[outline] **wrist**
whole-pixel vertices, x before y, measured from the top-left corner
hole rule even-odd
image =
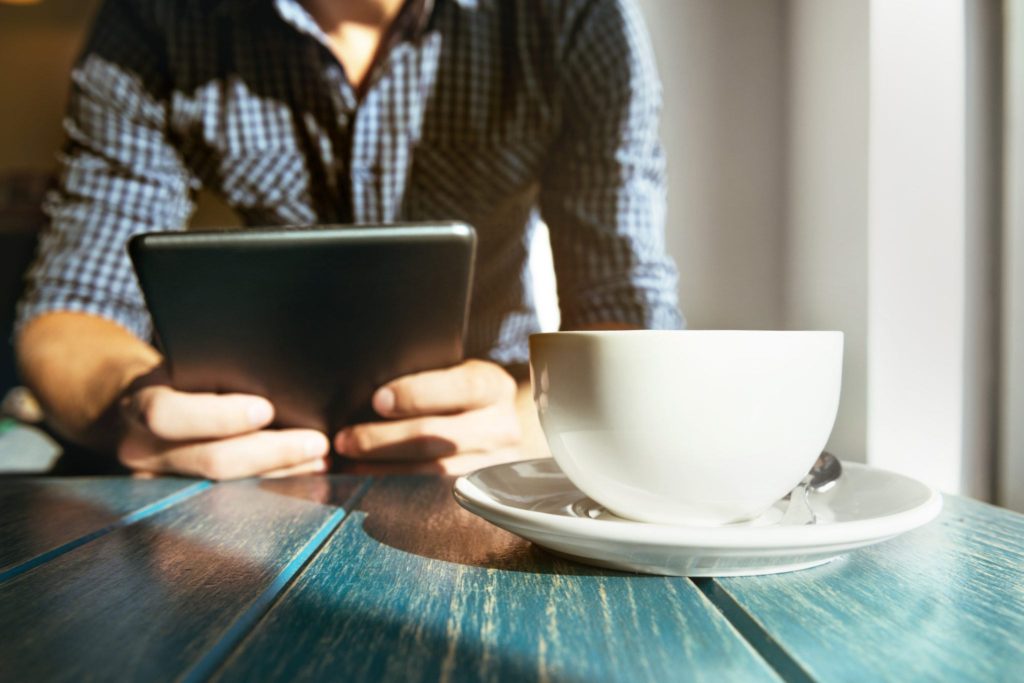
[[[112,409],[134,379],[150,371],[161,362],[161,356],[154,348],[115,323],[93,316],[68,312],[54,312],[32,320],[22,329],[16,340],[16,350],[22,377],[42,405],[50,427],[64,439],[90,447],[107,449],[116,444],[118,435],[112,428]]]
[[[124,405],[133,393],[157,380],[152,378],[163,376],[160,356],[150,347],[130,356],[109,359],[105,366],[100,368],[94,377],[93,394],[97,399],[92,407],[95,412],[87,421],[87,444],[106,450],[115,450],[123,438],[126,426],[124,418]]]

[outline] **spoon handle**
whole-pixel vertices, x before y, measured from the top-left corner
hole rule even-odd
[[[789,494],[789,504],[779,525],[788,526],[810,525],[816,523],[817,516],[810,504],[809,497],[809,480],[805,479]]]

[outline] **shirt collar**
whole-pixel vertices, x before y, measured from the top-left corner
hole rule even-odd
[[[250,0],[212,0],[215,11],[225,13],[237,19],[252,15],[256,5],[272,5],[279,17],[289,25],[301,32],[312,36],[322,41],[325,37],[315,20],[298,0],[272,0],[261,2]],[[407,0],[396,20],[399,32],[397,36],[400,40],[419,40],[430,26],[432,16],[443,0]],[[460,4],[475,4],[477,0],[454,0]]]

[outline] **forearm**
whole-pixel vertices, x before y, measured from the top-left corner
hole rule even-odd
[[[143,341],[149,335],[149,320],[125,246],[133,234],[184,227],[192,208],[191,173],[170,134],[170,70],[166,58],[167,32],[152,9],[139,2],[104,2],[71,76],[72,82],[64,128],[68,136],[62,155],[59,181],[45,202],[50,223],[41,234],[37,260],[27,275],[26,292],[19,308],[20,331],[15,346],[23,379],[40,400],[53,427],[70,440],[106,450],[118,439],[116,431],[101,421],[129,381],[161,362],[155,350]]]
[[[161,356],[155,349],[120,326],[103,318],[74,312],[54,312],[35,318],[23,328],[15,341],[16,352],[22,378],[41,403],[51,425],[69,440],[101,450],[113,450],[117,436],[111,417],[115,403],[127,386],[136,378],[150,371],[162,361]]]

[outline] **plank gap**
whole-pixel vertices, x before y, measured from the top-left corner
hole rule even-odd
[[[774,638],[723,589],[711,578],[693,578],[692,581],[723,616],[754,649],[783,679],[792,683],[814,683],[815,679],[795,660],[790,656]]]
[[[345,521],[352,516],[347,513],[357,506],[373,482],[369,476],[356,490],[324,523],[273,581],[234,622],[221,637],[192,667],[180,680],[184,683],[192,683],[209,680],[223,665],[269,610],[286,594],[288,589],[302,574],[304,570]]]

